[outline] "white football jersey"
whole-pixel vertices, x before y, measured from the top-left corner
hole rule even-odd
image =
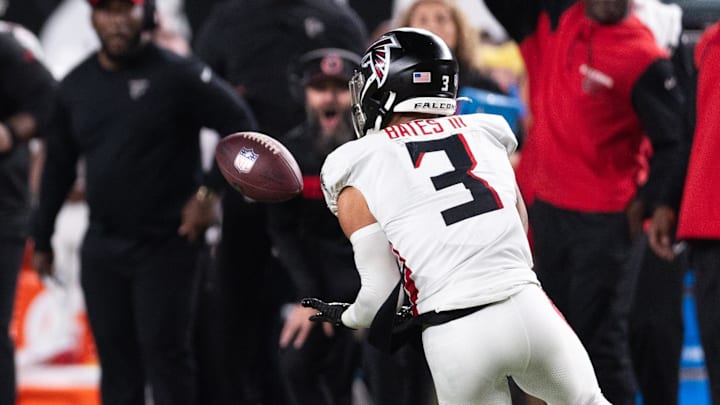
[[[328,207],[337,215],[337,198],[343,187],[352,186],[362,192],[372,213],[386,234],[403,272],[404,287],[417,313],[465,308],[503,300],[529,283],[537,283],[528,242],[516,205],[516,181],[508,156],[517,146],[516,138],[502,116],[483,114],[473,114],[412,121],[372,132],[361,138],[342,145],[326,158],[321,175],[323,189]]]

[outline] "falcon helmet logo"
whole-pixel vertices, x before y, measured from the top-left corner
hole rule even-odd
[[[376,80],[379,89],[383,86],[387,78],[391,62],[390,55],[391,48],[401,48],[401,47],[394,35],[387,35],[382,37],[371,46],[369,51],[366,54],[362,62],[363,67],[367,67],[369,65],[371,67],[372,75],[367,79],[368,83]]]
[[[367,120],[366,114],[363,110],[364,99],[366,95],[371,88],[375,83],[375,92],[380,91],[383,87],[389,75],[391,59],[391,49],[396,48],[403,49],[393,32],[383,36],[369,47],[362,59],[361,63],[362,71],[356,71],[349,82],[349,86],[351,95],[351,109],[353,121],[353,127],[357,137],[362,137],[365,132],[365,124]]]

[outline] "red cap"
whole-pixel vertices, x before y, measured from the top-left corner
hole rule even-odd
[[[99,5],[103,0],[88,0],[88,1],[92,7],[95,7]],[[144,4],[145,1],[143,0],[126,0],[135,4],[140,5]]]

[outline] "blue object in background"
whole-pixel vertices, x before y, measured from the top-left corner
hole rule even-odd
[[[705,368],[704,355],[700,340],[694,298],[692,291],[694,284],[694,274],[689,270],[685,277],[685,290],[683,300],[684,342],[681,359],[680,372],[679,405],[711,405],[707,375]]]
[[[701,345],[696,313],[693,291],[694,281],[694,275],[691,270],[685,273],[684,285],[683,304],[684,338],[680,368],[680,379],[678,397],[678,405],[711,405],[709,386],[704,360],[704,353]],[[651,405],[653,404],[644,404],[642,396],[638,393],[636,405]]]
[[[513,132],[517,133],[519,123],[519,119],[523,117],[525,113],[525,107],[519,97],[515,96],[508,96],[479,89],[470,87],[462,87],[459,93],[458,114],[465,114],[482,113],[495,114],[503,116],[510,126]]]

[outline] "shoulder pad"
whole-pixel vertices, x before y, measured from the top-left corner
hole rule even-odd
[[[477,113],[464,116],[464,118],[472,120],[473,124],[485,130],[503,145],[508,153],[509,154],[514,152],[518,145],[517,139],[509,125],[503,116],[492,114]]]

